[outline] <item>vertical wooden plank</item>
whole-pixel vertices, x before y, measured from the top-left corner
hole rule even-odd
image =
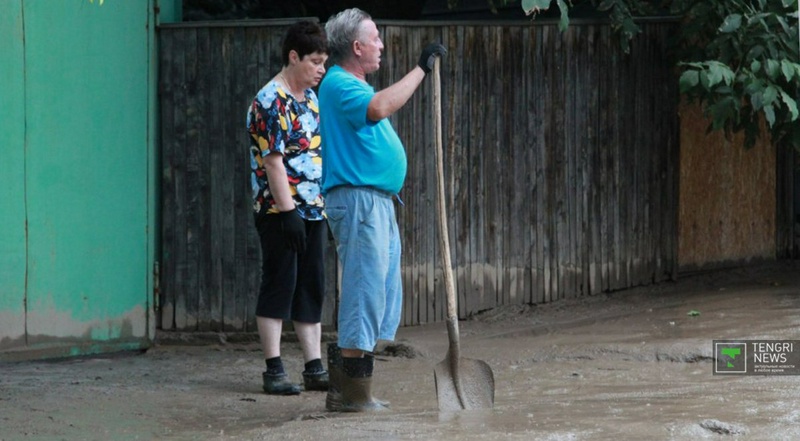
[[[636,184],[635,180],[636,174],[632,167],[636,167],[635,157],[636,153],[632,141],[635,130],[632,125],[636,123],[635,118],[632,97],[636,88],[637,79],[631,69],[632,64],[628,55],[620,52],[620,76],[619,90],[620,103],[619,110],[621,127],[626,128],[618,130],[620,155],[619,182],[620,226],[621,251],[620,259],[621,277],[619,288],[628,287],[630,279],[632,246],[635,242],[634,219],[633,213],[636,203],[634,199],[639,190],[634,188]]]
[[[175,160],[173,169],[175,174],[175,245],[174,249],[175,257],[175,330],[186,330],[190,327],[187,317],[187,293],[189,286],[187,279],[189,271],[189,266],[187,252],[188,233],[187,228],[187,219],[189,215],[188,184],[187,169],[188,165],[186,148],[187,142],[187,122],[186,111],[188,103],[186,93],[187,81],[186,52],[184,51],[176,58],[175,73],[176,84],[181,92],[175,101],[174,126],[175,134],[173,152]],[[175,33],[175,47],[186,48],[189,31],[180,30]]]
[[[466,159],[467,174],[464,180],[467,189],[463,196],[465,205],[464,212],[469,214],[470,219],[464,223],[467,233],[468,253],[466,267],[466,282],[465,299],[459,303],[459,316],[463,317],[470,311],[475,309],[479,303],[478,268],[478,260],[480,255],[478,251],[480,238],[478,229],[482,229],[482,214],[479,210],[481,206],[476,188],[478,172],[475,142],[476,133],[480,134],[481,114],[476,115],[473,95],[474,91],[465,86],[464,90],[468,99],[464,106],[468,123],[465,131],[466,135],[464,144]],[[479,60],[480,56],[477,32],[476,27],[470,26],[465,28],[465,49],[464,58],[472,60]],[[478,62],[473,62],[465,73],[466,84],[474,85],[480,91],[477,72]]]
[[[522,80],[517,84],[513,93],[509,93],[509,82],[503,81],[502,92],[505,98],[502,108],[502,119],[503,125],[500,130],[501,148],[507,150],[505,158],[507,171],[504,187],[506,194],[503,214],[505,223],[503,243],[504,253],[503,259],[499,264],[501,268],[504,304],[523,304],[525,295],[521,283],[522,255],[527,244],[521,229],[530,221],[523,216],[523,200],[530,194],[530,187],[526,183],[526,175],[520,173],[520,162],[524,163],[524,151],[527,147],[526,143],[520,141],[519,134],[525,127],[519,117],[519,113],[528,113],[513,109],[523,109],[525,86]],[[521,28],[517,26],[509,26],[502,33],[502,48],[519,48],[524,46],[521,40]],[[502,61],[506,78],[523,78],[519,71],[526,61],[525,57],[520,53],[516,63],[512,62],[505,49]]]
[[[202,41],[201,50],[206,50],[207,55],[204,59],[207,73],[204,83],[208,93],[207,108],[216,108],[220,110],[206,115],[209,134],[204,136],[210,150],[208,167],[209,183],[209,224],[207,228],[210,244],[208,256],[208,301],[207,328],[212,331],[222,331],[224,322],[223,312],[224,292],[224,250],[227,239],[225,225],[225,214],[231,210],[225,204],[227,191],[230,187],[233,176],[228,175],[225,166],[226,153],[224,148],[227,125],[223,123],[223,115],[226,115],[228,96],[222,90],[226,85],[222,62],[222,35],[224,31],[220,28],[213,28],[208,30]]]
[[[196,28],[196,54],[195,66],[196,72],[193,105],[191,114],[192,126],[189,130],[192,138],[189,146],[197,160],[196,195],[197,199],[195,223],[196,246],[197,310],[197,331],[211,331],[211,314],[216,305],[213,281],[212,262],[219,253],[213,253],[215,237],[211,235],[212,202],[211,186],[212,172],[210,167],[213,148],[212,141],[216,131],[213,127],[213,117],[209,118],[207,110],[212,107],[211,97],[213,93],[211,61],[209,28]],[[205,133],[210,124],[212,129]]]
[[[517,178],[522,184],[525,191],[520,193],[518,225],[520,226],[518,234],[519,240],[516,244],[518,248],[518,283],[520,295],[518,302],[528,304],[533,303],[536,294],[533,280],[536,264],[535,255],[532,251],[534,246],[536,222],[535,213],[535,201],[538,190],[535,185],[535,164],[533,160],[536,147],[535,140],[530,132],[531,122],[539,111],[533,104],[530,98],[532,86],[530,79],[536,75],[534,60],[535,43],[532,28],[528,26],[520,26],[518,40],[523,50],[521,62],[517,64],[517,74],[520,79],[520,89],[516,96],[516,109],[523,109],[515,112],[515,128],[512,140],[513,145],[518,147],[516,165],[516,172]]]
[[[549,271],[549,262],[546,255],[548,239],[547,235],[549,231],[547,211],[545,204],[547,191],[546,178],[546,164],[545,160],[547,145],[545,136],[546,132],[546,115],[550,110],[545,88],[548,80],[546,68],[545,48],[549,39],[547,37],[552,30],[550,26],[538,26],[533,28],[532,33],[535,37],[535,50],[534,67],[540,74],[533,76],[531,91],[533,106],[539,109],[534,120],[534,125],[530,126],[528,136],[535,140],[532,165],[535,172],[535,200],[533,204],[534,209],[535,229],[531,229],[534,241],[532,248],[536,264],[532,284],[535,294],[534,303],[542,303],[550,300]]]
[[[501,292],[503,305],[525,303],[525,297],[522,273],[523,266],[522,255],[528,244],[522,232],[529,219],[525,217],[523,203],[530,196],[531,186],[526,182],[528,174],[521,171],[521,165],[525,165],[525,151],[528,147],[519,134],[524,130],[525,124],[520,115],[529,113],[518,110],[523,109],[524,101],[519,98],[525,96],[525,82],[512,85],[508,80],[501,83],[503,102],[500,114],[500,150],[507,152],[505,157],[506,165],[499,170],[507,170],[502,174],[505,178],[502,188],[505,193],[503,211],[503,247],[505,251],[501,263],[502,284]],[[502,58],[503,78],[523,78],[519,69],[527,63],[527,53],[520,53],[522,59],[515,60],[504,51]],[[521,39],[521,30],[519,26],[512,26],[505,29],[502,36],[501,48],[525,48]]]
[[[579,245],[578,226],[580,219],[579,200],[581,191],[578,180],[579,176],[578,137],[576,133],[582,126],[576,115],[578,102],[585,106],[586,98],[586,92],[585,85],[579,80],[580,74],[580,66],[579,59],[582,55],[581,47],[583,26],[573,28],[565,34],[566,48],[562,52],[566,58],[564,62],[566,82],[570,86],[564,88],[563,92],[566,102],[564,130],[566,158],[565,162],[566,172],[566,221],[567,227],[565,233],[567,243],[563,244],[566,253],[563,259],[565,266],[563,273],[564,281],[564,297],[574,297],[578,295],[577,280],[577,250]]]
[[[592,67],[589,71],[589,83],[593,85],[591,93],[591,104],[588,110],[587,119],[594,122],[589,127],[588,133],[591,138],[589,167],[591,168],[589,180],[590,192],[587,220],[590,239],[590,244],[588,272],[588,294],[596,294],[602,291],[602,270],[603,266],[602,245],[602,203],[603,191],[605,184],[602,171],[603,167],[602,123],[601,116],[606,113],[602,106],[601,91],[603,87],[602,79],[605,75],[603,70],[604,56],[602,52],[602,33],[599,28],[594,28],[589,48]]]
[[[662,87],[667,88],[664,92],[662,103],[665,107],[660,115],[667,120],[664,131],[667,151],[664,163],[665,167],[664,171],[667,177],[663,197],[667,198],[664,207],[670,208],[661,214],[665,220],[665,229],[662,234],[669,238],[664,247],[666,251],[665,256],[666,260],[665,265],[666,271],[673,279],[677,277],[678,261],[678,224],[679,202],[679,141],[680,125],[676,116],[679,97],[677,81],[671,69],[664,69],[667,81],[662,81]],[[672,34],[671,29],[666,29],[660,41],[665,42]],[[670,24],[665,29],[674,26]]]
[[[576,198],[575,244],[574,251],[575,284],[576,296],[588,295],[588,264],[590,253],[590,240],[587,214],[589,205],[589,199],[590,183],[588,182],[590,146],[592,141],[591,128],[594,123],[587,116],[593,106],[593,95],[596,87],[591,76],[591,48],[593,36],[593,28],[589,26],[582,26],[578,38],[578,43],[576,61],[576,75],[578,79],[578,83],[584,85],[581,89],[581,97],[573,103],[575,115],[575,126],[574,130],[576,146],[576,184],[578,192]]]
[[[610,249],[613,239],[611,231],[611,209],[609,205],[611,201],[611,170],[613,170],[613,159],[611,148],[613,142],[611,128],[611,100],[610,79],[612,75],[607,74],[602,76],[598,90],[599,94],[598,143],[599,157],[598,165],[600,169],[599,174],[600,187],[599,202],[600,242],[601,248],[598,252],[599,258],[601,285],[599,290],[606,291],[610,289],[611,253]],[[601,51],[598,55],[600,60],[599,66],[603,72],[611,72],[611,55],[609,49],[609,32],[607,27],[602,27],[600,34],[600,41],[599,46]]]
[[[177,58],[181,53],[175,49],[175,30],[164,30],[159,33],[159,91],[161,111],[160,122],[161,144],[161,250],[160,273],[160,328],[168,330],[175,328],[176,282],[176,231],[175,220],[177,211],[176,202],[176,184],[175,155],[174,150],[176,146],[175,112],[178,108],[175,102],[178,93],[176,85],[176,68]]]
[[[549,186],[548,193],[552,227],[550,246],[551,288],[552,300],[562,299],[564,295],[565,281],[565,264],[568,251],[568,229],[569,221],[567,213],[566,186],[566,148],[564,136],[565,125],[564,120],[566,109],[566,98],[564,92],[564,80],[566,61],[564,50],[564,43],[565,35],[555,29],[552,35],[549,57],[553,66],[549,76],[548,90],[553,108],[549,113],[548,140],[548,158]]]
[[[624,221],[621,217],[622,208],[620,199],[622,180],[622,169],[623,165],[621,156],[625,152],[620,148],[621,140],[620,132],[624,126],[625,121],[622,115],[620,85],[623,81],[619,57],[616,47],[610,42],[612,62],[611,67],[612,77],[615,79],[611,82],[610,93],[612,106],[609,110],[613,116],[613,126],[611,130],[611,140],[612,144],[610,148],[612,168],[610,172],[611,183],[609,204],[610,210],[611,233],[610,250],[610,289],[616,290],[621,287],[622,254],[620,250],[624,248],[621,228]]]
[[[238,102],[233,93],[233,84],[240,79],[236,74],[239,69],[232,64],[235,55],[234,45],[237,29],[225,28],[218,33],[219,42],[218,63],[220,71],[217,86],[219,92],[216,100],[219,111],[215,117],[215,124],[220,130],[220,142],[216,147],[220,156],[214,166],[218,168],[219,190],[218,195],[220,250],[218,271],[221,282],[221,295],[220,328],[224,331],[235,331],[242,328],[241,317],[237,315],[236,243],[236,190],[243,186],[236,166],[247,158],[248,142],[245,133],[244,117],[247,101]],[[241,197],[249,197],[249,192],[245,192]]]
[[[450,96],[448,108],[451,113],[449,139],[446,144],[445,167],[450,169],[451,194],[448,208],[453,209],[452,221],[450,225],[453,236],[453,253],[455,287],[458,304],[465,303],[471,286],[468,279],[469,251],[469,213],[467,204],[469,196],[468,185],[469,172],[467,166],[467,148],[465,136],[469,129],[469,112],[466,106],[466,100],[469,99],[467,82],[468,76],[467,69],[454,67],[451,81]],[[466,30],[464,25],[457,25],[450,34],[453,44],[447,47],[449,52],[464,57],[467,53]],[[446,295],[442,278],[437,290],[440,307],[440,317],[446,319]]]
[[[433,182],[428,180],[425,171],[426,156],[424,144],[420,142],[420,133],[427,134],[427,140],[432,135],[431,124],[432,113],[431,101],[426,93],[427,80],[418,89],[406,107],[411,118],[407,118],[404,128],[408,135],[408,143],[413,152],[414,163],[412,181],[416,183],[417,188],[413,196],[415,208],[411,227],[414,233],[414,269],[412,285],[414,293],[413,314],[411,324],[417,324],[424,323],[427,319],[427,305],[428,299],[426,275],[430,261],[427,252],[427,239],[430,233],[435,231],[435,223],[426,218],[426,214],[431,212],[426,204],[426,194]],[[421,44],[421,37],[422,29],[416,27],[407,32],[402,28],[398,41],[404,42],[393,47],[395,57],[398,61],[392,80],[396,77],[400,78],[402,72],[406,71],[413,66],[410,48],[419,48]],[[410,128],[416,125],[416,131]],[[401,38],[404,33],[406,38]]]
[[[203,254],[203,245],[206,239],[203,235],[206,211],[205,204],[205,168],[207,145],[201,142],[200,130],[203,125],[202,116],[204,107],[200,93],[201,70],[199,69],[198,28],[187,30],[185,62],[187,102],[186,109],[186,161],[187,191],[186,195],[187,211],[186,223],[187,251],[187,262],[186,321],[185,330],[199,330],[200,312],[203,308],[206,287],[203,285],[204,277],[202,264]]]
[[[491,309],[503,303],[500,273],[503,250],[502,238],[505,228],[505,222],[503,216],[503,206],[507,200],[507,193],[503,185],[508,176],[504,166],[504,157],[508,150],[500,147],[501,109],[503,98],[489,100],[488,113],[484,117],[488,124],[482,135],[482,145],[484,165],[481,180],[486,197],[484,207],[487,226],[486,253],[483,260],[483,271],[484,300],[480,310]],[[505,76],[502,63],[501,35],[502,28],[498,26],[489,26],[484,29],[483,48],[488,62],[484,72],[487,92],[498,95],[502,90],[502,81]]]
[[[230,231],[226,246],[231,259],[224,275],[228,288],[224,305],[226,329],[241,331],[245,330],[245,318],[247,291],[250,287],[247,276],[248,266],[246,251],[246,239],[251,227],[251,201],[249,152],[249,141],[246,129],[246,113],[255,91],[246,90],[251,82],[257,66],[257,58],[252,58],[251,53],[247,50],[245,32],[243,28],[234,28],[227,33],[224,45],[226,78],[230,79],[227,89],[228,95],[227,115],[224,120],[230,125],[227,141],[230,145],[227,162],[231,177],[231,200],[228,209],[230,213],[227,221]],[[260,267],[255,269],[260,273]]]
[[[238,188],[234,210],[235,216],[235,260],[234,269],[236,281],[237,310],[236,315],[242,331],[255,331],[254,320],[256,298],[260,284],[261,265],[260,247],[253,222],[250,183],[250,168],[247,151],[250,140],[239,138],[240,142],[237,147],[239,153],[236,158]],[[234,126],[239,128],[246,138],[245,111],[260,87],[263,64],[261,54],[263,44],[259,38],[259,30],[255,28],[239,28],[234,35],[233,56],[244,63],[244,68],[237,72],[239,80],[234,83],[232,99],[243,107]]]
[[[655,275],[655,257],[656,253],[655,242],[658,236],[654,228],[654,222],[652,214],[653,206],[654,190],[660,183],[661,177],[657,172],[654,159],[659,153],[659,148],[643,149],[647,145],[658,146],[655,120],[657,112],[653,100],[658,90],[657,83],[660,61],[656,55],[658,50],[650,27],[644,31],[646,36],[645,42],[648,62],[644,65],[648,72],[646,88],[649,92],[638,98],[642,101],[640,115],[645,121],[639,129],[641,142],[638,148],[642,149],[645,173],[643,177],[645,188],[642,212],[642,229],[641,238],[643,245],[640,258],[642,263],[639,272],[639,283],[644,284],[653,283]],[[651,130],[645,130],[647,126]]]

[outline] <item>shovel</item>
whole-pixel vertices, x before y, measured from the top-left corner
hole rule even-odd
[[[452,411],[466,409],[485,409],[493,407],[495,390],[493,372],[485,361],[464,358],[460,358],[460,348],[457,309],[451,262],[445,202],[443,160],[441,101],[440,57],[436,57],[433,72],[434,78],[435,150],[437,177],[437,219],[439,226],[439,239],[447,300],[447,326],[449,346],[445,359],[436,365],[434,370],[437,398],[440,411]]]

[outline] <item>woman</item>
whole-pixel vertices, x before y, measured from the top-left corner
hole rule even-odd
[[[246,117],[250,138],[251,180],[255,225],[259,234],[262,253],[262,278],[256,309],[256,320],[267,367],[262,376],[264,391],[269,394],[290,395],[300,394],[300,386],[290,381],[283,367],[280,355],[280,344],[283,320],[291,320],[303,351],[305,366],[303,381],[306,390],[328,390],[328,374],[322,365],[320,356],[321,314],[324,292],[323,242],[327,236],[327,227],[323,215],[324,202],[320,190],[321,168],[318,98],[312,88],[319,84],[324,74],[327,57],[327,41],[323,28],[315,22],[301,21],[291,26],[285,36],[282,51],[283,68],[255,96]]]

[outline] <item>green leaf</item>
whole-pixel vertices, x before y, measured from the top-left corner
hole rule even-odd
[[[775,113],[774,109],[772,105],[765,105],[763,109],[765,114],[765,117],[770,127],[770,128],[774,126],[776,118],[775,117]]]
[[[775,80],[780,72],[780,63],[773,59],[768,59],[765,66],[767,75],[770,79]]]
[[[761,68],[761,62],[757,60],[753,60],[751,64],[750,68],[753,73],[757,73]]]
[[[778,93],[777,89],[773,86],[770,85],[765,88],[763,94],[763,98],[765,106],[770,105],[777,99]]]
[[[617,1],[618,0],[603,0],[596,8],[600,11],[607,11],[609,10],[616,5]]]
[[[709,106],[708,110],[712,118],[712,127],[715,131],[726,127],[727,124],[736,120],[739,108],[735,105],[737,101],[730,97],[726,97]]]
[[[724,81],[725,85],[730,85],[735,77],[735,73],[726,65],[722,63],[716,62],[709,62],[708,66],[709,74],[709,87],[712,87],[717,84]]]
[[[713,65],[709,67],[708,76],[708,88],[712,87],[722,81],[723,77],[721,69],[717,65]]]
[[[707,71],[704,70],[699,72],[699,78],[700,84],[706,91],[710,90],[709,82],[710,84],[709,77]]]
[[[552,0],[522,0],[522,8],[524,12],[528,15],[549,9]]]
[[[782,3],[784,8],[788,8],[790,6],[794,5],[797,0],[782,0]]]
[[[785,91],[781,90],[780,94],[783,101],[787,106],[792,116],[791,121],[796,121],[800,115],[798,113],[798,107],[796,101],[789,95]]]
[[[641,32],[640,28],[632,18],[626,18],[623,23],[623,33],[627,39],[631,39],[637,34]]]
[[[754,60],[760,57],[761,57],[765,50],[764,46],[760,45],[755,45],[748,51],[747,55],[747,59],[754,59]]]
[[[698,75],[698,71],[694,70],[686,70],[681,76],[679,80],[680,89],[681,93],[684,93],[698,85],[699,79]]]
[[[559,28],[562,32],[566,31],[569,25],[569,17],[568,15],[569,9],[567,5],[564,0],[556,0],[560,10],[560,15]]]
[[[795,73],[796,69],[795,64],[785,59],[781,61],[781,69],[783,74],[787,81],[791,81],[791,80]]]
[[[784,33],[789,34],[790,32],[790,27],[789,25],[783,17],[777,16],[775,18],[781,26],[784,32]]]
[[[757,92],[750,95],[750,102],[753,108],[753,110],[758,111],[763,107],[764,103],[763,99],[763,95],[761,92]]]
[[[742,18],[741,14],[729,14],[725,19],[719,29],[719,32],[725,33],[729,33],[734,32],[741,27],[741,22]]]
[[[741,79],[739,81],[740,83],[745,84],[744,89],[744,93],[749,94],[762,93],[764,88],[762,81],[756,78],[749,77],[751,78]]]
[[[763,27],[765,24],[764,18],[768,17],[772,14],[763,13],[759,13],[752,16],[748,17],[747,22],[748,25],[752,25],[754,24],[761,23]]]
[[[699,316],[701,313],[698,311],[693,309],[688,312],[687,315],[694,317]]]

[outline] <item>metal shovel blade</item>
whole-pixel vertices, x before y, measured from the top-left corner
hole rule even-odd
[[[493,372],[487,363],[481,360],[462,358],[452,360],[449,356],[436,365],[434,369],[437,398],[440,411],[452,411],[476,409],[488,409],[493,407],[495,389]]]

